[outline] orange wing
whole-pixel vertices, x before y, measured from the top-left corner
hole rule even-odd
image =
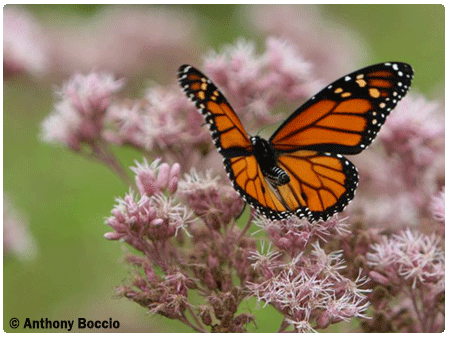
[[[347,159],[340,155],[335,155],[308,150],[302,150],[285,154],[278,156],[278,164],[290,177],[290,183],[276,187],[285,205],[299,217],[307,216],[311,220],[324,220],[336,213],[342,211],[353,197],[357,186],[358,178],[358,174],[355,166]]]
[[[238,156],[240,157],[225,158],[224,162],[226,169],[235,189],[242,197],[248,203],[260,213],[271,219],[282,219],[291,216],[292,212],[278,195],[278,194],[266,179],[263,174],[255,156]]]
[[[392,109],[396,106],[397,102],[405,95],[410,86],[413,75],[412,67],[408,64],[397,62],[390,62],[371,66],[352,73],[336,81],[324,89],[295,111],[278,129],[269,140],[276,150],[283,152],[307,149],[340,154],[357,154],[367,147],[372,141]]]
[[[238,117],[226,99],[213,83],[203,74],[192,66],[184,65],[179,68],[178,76],[179,81],[186,94],[196,105],[200,112],[204,115],[205,119],[208,124],[215,144],[219,152],[224,156],[249,154],[252,149],[251,143],[247,134]]]
[[[244,156],[225,159],[225,165],[235,188],[243,197],[246,201],[260,213],[271,219],[283,219],[295,214],[299,217],[308,217],[309,221],[324,220],[337,212],[342,211],[353,197],[357,185],[358,177],[357,171],[353,164],[342,156],[335,157],[329,154],[306,150],[302,150],[278,157],[279,166],[290,176],[290,183],[278,186],[272,186],[264,176],[254,156]]]

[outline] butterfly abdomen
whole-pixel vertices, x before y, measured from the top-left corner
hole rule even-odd
[[[289,176],[284,170],[277,166],[274,166],[267,171],[263,171],[265,175],[273,185],[277,186],[281,186],[286,184],[290,182],[290,178]]]

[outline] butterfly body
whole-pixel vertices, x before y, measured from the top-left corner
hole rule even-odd
[[[273,184],[277,186],[283,185],[289,183],[290,179],[289,175],[282,169],[277,165],[277,157],[276,153],[270,143],[266,140],[258,136],[254,136],[250,138],[253,148],[253,153],[265,177]]]
[[[357,154],[363,150],[371,143],[390,112],[409,89],[413,74],[412,67],[404,63],[395,62],[373,65],[349,74],[329,85],[301,106],[284,121],[268,140],[247,134],[238,117],[223,95],[207,77],[192,66],[184,65],[179,68],[179,81],[184,90],[204,116],[218,151],[223,156],[225,168],[234,187],[245,200],[260,213],[271,219],[282,219],[295,215],[299,217],[308,217],[309,221],[325,220],[332,215],[343,210],[353,197],[358,183],[358,175],[356,167],[341,154]]]

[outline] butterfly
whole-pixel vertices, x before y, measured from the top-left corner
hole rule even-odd
[[[351,73],[330,84],[303,104],[286,119],[268,140],[261,137],[248,135],[239,118],[224,96],[212,82],[200,71],[189,65],[183,65],[179,68],[178,77],[181,87],[203,115],[210,129],[213,140],[218,151],[222,155],[226,171],[234,187],[244,200],[260,213],[270,219],[284,219],[295,215],[300,218],[307,217],[309,221],[326,220],[334,214],[343,210],[353,198],[358,184],[358,173],[356,168],[343,154],[353,155],[361,152],[372,142],[391,111],[410,88],[414,70],[409,64],[398,62],[387,62],[370,66]]]

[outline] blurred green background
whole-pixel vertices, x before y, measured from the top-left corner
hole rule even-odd
[[[107,241],[101,236],[110,229],[104,224],[105,217],[109,216],[115,197],[123,196],[128,187],[107,168],[97,163],[91,162],[63,148],[39,142],[40,123],[52,110],[53,99],[52,88],[62,83],[40,82],[26,75],[20,75],[4,81],[3,124],[4,158],[4,190],[28,221],[29,229],[37,244],[37,255],[32,261],[25,261],[12,254],[4,254],[3,267],[3,328],[10,333],[9,320],[16,316],[22,323],[25,318],[74,319],[80,317],[91,319],[113,319],[121,322],[120,331],[145,332],[181,332],[190,331],[185,326],[161,317],[149,316],[143,308],[124,299],[114,298],[114,290],[128,275],[127,267],[121,263],[124,251],[120,243]],[[405,61],[412,64],[416,73],[412,89],[423,93],[430,99],[443,99],[444,73],[444,6],[438,5],[323,5],[324,16],[351,29],[367,41],[371,51],[367,58],[368,64],[391,60]],[[241,6],[223,5],[197,5],[185,7],[198,17],[205,45],[203,51],[233,42],[240,36],[260,41],[262,36],[255,37],[240,21]],[[51,6],[33,5],[24,7],[43,25],[52,25],[52,20],[63,22],[68,18],[72,21],[90,19],[105,6],[77,5]],[[248,326],[257,332],[270,332],[278,328],[281,317],[267,308],[259,308],[254,311],[258,317],[258,327]],[[141,155],[130,150],[117,149],[117,154],[125,166],[133,165],[133,158],[142,159]],[[244,305],[253,310],[255,302],[251,301]],[[146,74],[142,80],[147,80],[152,75]]]

